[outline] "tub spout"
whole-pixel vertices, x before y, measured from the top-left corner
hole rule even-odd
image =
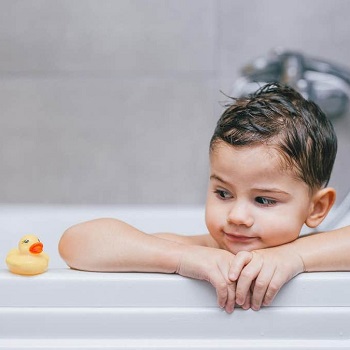
[[[329,118],[338,118],[346,115],[349,107],[350,85],[350,71],[335,64],[318,59],[309,57],[299,52],[275,49],[267,55],[260,57],[245,65],[241,70],[241,77],[234,83],[232,95],[235,97],[244,96],[256,91],[258,87],[270,82],[279,82],[291,86],[302,94],[305,98],[313,101],[319,105]]]

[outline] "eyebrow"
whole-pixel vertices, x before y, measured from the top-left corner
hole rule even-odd
[[[277,193],[286,195],[290,196],[291,194],[285,191],[281,190],[277,188],[271,187],[273,188],[255,188],[252,190],[256,191],[268,193]],[[217,180],[221,182],[226,185],[230,185],[230,183],[219,176],[215,174],[212,174],[210,177],[211,180]]]
[[[210,176],[210,180],[215,179],[213,180],[217,180],[225,184],[229,185],[229,182],[222,179],[222,178],[215,174],[213,174]]]

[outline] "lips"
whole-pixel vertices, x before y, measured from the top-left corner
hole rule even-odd
[[[225,235],[229,241],[236,242],[246,243],[251,241],[257,238],[255,237],[250,237],[248,236],[231,233],[225,233]]]

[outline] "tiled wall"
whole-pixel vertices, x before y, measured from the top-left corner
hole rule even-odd
[[[228,93],[242,65],[278,46],[294,49],[348,66],[350,27],[349,22],[350,2],[343,0],[298,0],[290,1],[268,0],[83,0],[0,0],[0,202],[9,203],[147,204],[202,204],[205,200],[208,172],[208,142],[221,109],[218,102],[223,100],[220,90]],[[345,184],[350,174],[345,178],[343,172],[336,182]],[[339,161],[344,169],[347,153]]]

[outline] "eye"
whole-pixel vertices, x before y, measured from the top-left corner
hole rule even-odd
[[[265,198],[267,197],[256,197],[255,200],[257,203],[263,206],[272,206],[276,204],[277,202],[276,200]]]
[[[22,242],[24,243],[29,243],[29,240],[27,239]]]
[[[227,191],[219,189],[218,189],[214,191],[220,199],[228,199],[232,198],[232,195]]]

